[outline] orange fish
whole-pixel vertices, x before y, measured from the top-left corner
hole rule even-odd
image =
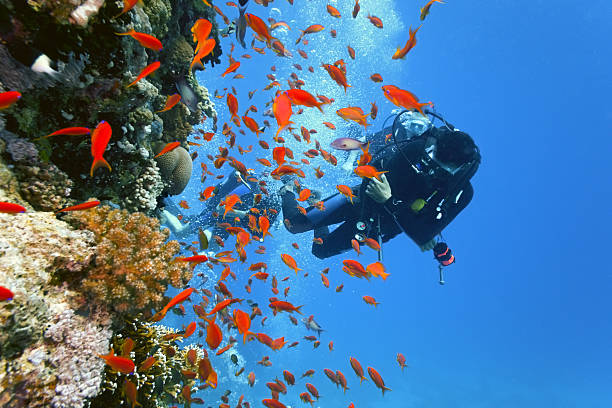
[[[328,289],[330,284],[328,279],[325,274],[321,273],[321,277],[323,284]]]
[[[111,172],[112,170],[110,165],[103,157],[104,152],[112,135],[112,130],[110,125],[105,121],[101,121],[94,130],[91,137],[91,151],[93,159],[94,159],[90,170],[90,176],[92,177],[95,170],[100,167],[107,167]]]
[[[367,246],[379,252],[380,248],[379,242],[371,238],[366,238],[365,241],[364,241]]]
[[[345,73],[339,68],[334,65],[328,64],[322,64],[322,67],[327,71],[330,76],[338,85],[343,87],[346,93],[347,88],[352,86],[348,85]]]
[[[365,295],[367,296],[363,296],[363,300],[368,304],[373,305],[376,307],[376,306],[381,303],[375,301],[375,300],[373,297],[369,296]]]
[[[135,367],[134,363],[131,359],[118,356],[115,355],[113,350],[111,347],[110,353],[106,355],[98,355],[99,357],[104,359],[109,366],[114,370],[126,374],[130,374],[134,371]]]
[[[261,133],[263,133],[260,129],[260,127],[254,119],[250,117],[245,115],[246,116],[242,116],[242,119],[245,124],[249,130],[256,134],[257,138]]]
[[[166,145],[158,154],[153,157],[155,158],[160,157],[160,156],[173,150],[179,146],[180,146],[180,142],[176,141],[178,142],[171,142],[167,144]]]
[[[208,38],[202,42],[198,44],[199,50],[194,56],[189,68],[190,71],[197,64],[203,68],[202,59],[212,52],[216,45],[216,40],[213,38]]]
[[[141,404],[137,402],[137,389],[135,384],[131,381],[126,379],[124,382],[124,392],[129,403],[131,403],[132,407],[133,408],[138,405],[138,406],[142,406]]]
[[[360,384],[363,380],[367,380],[367,378],[365,378],[363,369],[359,361],[352,357],[350,357],[350,363],[357,376],[360,378]]]
[[[373,82],[382,82],[383,80],[382,76],[378,73],[375,73],[371,75],[370,78]]]
[[[427,15],[429,15],[430,9],[434,2],[437,2],[441,4],[447,4],[440,0],[431,0],[422,8],[421,9],[420,20],[423,22]]]
[[[350,106],[352,107],[342,108],[336,111],[337,115],[347,121],[353,121],[361,125],[366,129],[370,124],[367,123],[367,117],[371,114],[365,114],[361,108],[354,106]]]
[[[351,58],[351,59],[355,60],[356,54],[355,55],[355,51],[352,47],[348,46],[347,47],[349,55]]]
[[[266,235],[271,235],[268,231],[270,226],[270,222],[266,216],[260,216],[258,219],[259,229],[262,233],[262,240],[264,239]]]
[[[155,37],[151,35],[145,33],[137,32],[132,29],[125,33],[115,33],[116,35],[123,36],[129,35],[140,43],[140,45],[146,48],[152,49],[156,51],[160,51],[163,47],[161,42]]]
[[[302,39],[304,35],[320,32],[320,31],[324,30],[324,26],[317,24],[315,24],[308,27],[304,30],[300,30],[302,34],[300,36],[296,42],[296,46]]]
[[[227,215],[228,211],[229,213],[237,203],[242,203],[241,199],[235,194],[233,194],[229,196],[226,196],[223,202],[225,207],[223,218]]]
[[[156,322],[161,320],[166,314],[168,310],[187,299],[193,292],[195,290],[192,288],[188,288],[181,292],[173,298],[170,301],[163,309],[155,314],[151,319],[151,321]]]
[[[359,242],[355,239],[352,239],[351,242],[352,248],[354,249],[358,256],[361,255],[360,246]]]
[[[284,162],[285,164],[285,156],[287,151],[285,147],[283,146],[278,146],[273,149],[273,158],[280,167]]]
[[[124,14],[133,8],[139,0],[123,0],[124,6],[122,11],[117,15],[112,18],[114,19]]]
[[[377,387],[381,389],[382,391],[383,397],[385,391],[391,391],[391,389],[385,386],[384,382],[382,378],[378,372],[373,368],[372,367],[368,367],[368,372],[370,376],[370,377]]]
[[[352,189],[349,187],[345,185],[337,185],[336,187],[337,189],[340,193],[341,194],[349,199],[350,199],[351,204],[353,204],[353,198],[355,197],[352,192]]]
[[[299,196],[296,200],[302,202],[307,200],[310,196],[311,194],[311,190],[308,189],[304,189],[300,191]]]
[[[359,0],[356,0],[352,13],[352,17],[355,19],[357,16],[360,10]]]
[[[213,193],[216,188],[216,186],[210,186],[206,188],[202,194],[203,194],[205,200],[207,200],[216,194]]]
[[[327,5],[327,11],[332,17],[337,18],[341,18],[341,15],[339,11],[334,7],[330,5]]]
[[[369,13],[367,17],[374,26],[381,29],[383,28],[383,23],[381,19],[375,16],[371,16]]]
[[[393,85],[387,85],[382,87],[385,97],[390,101],[397,106],[403,107],[408,110],[415,109],[419,111],[422,115],[426,117],[425,113],[423,112],[422,107],[429,105],[433,106],[433,102],[420,103],[417,97],[409,91],[401,89]]]
[[[335,290],[337,293],[341,292],[343,288],[343,284],[341,284],[337,286]]]
[[[235,72],[240,66],[240,62],[239,61],[235,61],[237,62],[232,63],[223,73],[221,76],[223,77],[229,73]]]
[[[290,119],[293,113],[292,111],[291,100],[286,93],[279,93],[274,100],[272,110],[275,118],[279,127],[276,133],[275,137],[277,137],[284,128],[293,123]]]
[[[359,176],[363,178],[365,177],[370,178],[376,178],[380,181],[382,181],[379,176],[382,174],[388,172],[386,171],[377,171],[373,166],[367,165],[362,165],[364,166],[359,166],[354,169],[354,172]]]
[[[254,334],[249,331],[251,324],[251,320],[249,314],[239,309],[235,309],[233,315],[233,319],[240,334],[243,334],[243,344],[245,344],[248,334]]]
[[[226,102],[230,113],[232,118],[238,118],[237,112],[238,110],[238,103],[237,99],[232,93],[228,93],[227,95]]]
[[[362,148],[362,154],[358,162],[358,165],[361,166],[368,164],[372,159],[372,157],[370,153],[369,152],[369,141],[368,143],[365,147],[365,149],[362,145],[361,150]]]
[[[417,42],[416,38],[416,34],[421,27],[420,25],[414,32],[410,26],[409,31],[409,38],[405,46],[401,49],[398,47],[394,54],[393,53],[392,59],[396,60],[397,59],[403,59],[411,49],[415,46]]]
[[[212,320],[204,319],[208,324],[207,327],[207,332],[206,341],[210,349],[215,350],[220,344],[223,338],[221,329],[219,327],[215,322],[216,314]]]
[[[317,101],[317,100],[313,95],[306,91],[299,89],[291,89],[284,92],[288,95],[287,96],[291,99],[291,102],[295,105],[300,105],[308,107],[316,107],[322,114],[323,112],[321,106],[323,103]]]
[[[195,332],[196,328],[196,324],[195,322],[191,322],[187,327],[183,335],[183,338],[187,338],[189,337]]]
[[[391,274],[389,274],[385,272],[385,268],[383,264],[379,262],[376,262],[371,264],[366,267],[366,271],[370,273],[372,276],[376,277],[380,277],[384,280],[388,279],[386,278]]]
[[[212,23],[206,19],[200,18],[192,26],[191,30],[193,37],[193,41],[198,43],[194,52],[197,54],[200,49],[203,45],[203,41],[207,39],[212,29]]]
[[[402,372],[404,368],[407,367],[406,363],[406,359],[404,355],[401,353],[397,353],[396,359],[398,363],[402,370]]]
[[[150,64],[141,71],[141,72],[134,81],[129,84],[126,88],[128,88],[134,85],[142,79],[151,74],[158,69],[161,65],[159,61],[157,61]]]
[[[156,111],[156,113],[160,113],[165,112],[173,108],[181,99],[181,95],[177,93],[175,93],[175,94],[167,96],[167,97],[164,108],[162,110]]]
[[[321,172],[320,166],[314,169],[315,170],[315,174],[318,179],[322,178],[324,176],[324,172],[322,170]]]
[[[93,208],[99,205],[101,201],[93,200],[95,201],[90,201],[76,205],[67,207],[60,210],[56,212],[56,214],[62,212],[76,211],[88,209]]]
[[[268,27],[261,18],[249,13],[245,13],[245,16],[247,24],[253,31],[266,41],[268,47],[271,47],[271,42],[277,38],[272,37]]]
[[[350,275],[360,278],[365,277],[369,280],[370,273],[366,271],[364,267],[358,261],[352,260],[343,260],[343,270]]]
[[[254,372],[250,372],[247,376],[248,382],[250,387],[254,387],[253,386],[255,382],[255,374]]]
[[[295,311],[300,314],[302,314],[300,310],[302,306],[295,306],[288,302],[282,301],[277,301],[270,302],[269,308],[273,309],[273,312],[275,316],[277,312],[281,311],[285,311],[291,313]]]
[[[291,269],[295,271],[296,275],[298,271],[303,269],[298,268],[296,262],[293,257],[287,254],[282,254],[281,257],[284,263]]]

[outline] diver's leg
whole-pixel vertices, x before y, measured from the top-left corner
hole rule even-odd
[[[287,191],[282,194],[282,207],[284,219],[288,221],[284,223],[290,232],[295,234],[315,229],[324,226],[335,224],[344,221],[355,214],[356,209],[344,197],[337,194],[331,196],[324,200],[325,210],[322,211],[312,206],[307,209],[305,215],[298,210],[299,203],[297,201],[295,195],[291,192]]]
[[[312,248],[312,252],[317,258],[322,259],[337,255],[351,249],[351,240],[354,236],[356,229],[355,220],[351,219],[342,224],[329,234],[328,227],[321,227],[315,230],[315,238],[321,238],[324,242],[321,244],[313,243]]]

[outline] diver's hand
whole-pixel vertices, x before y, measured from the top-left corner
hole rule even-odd
[[[383,174],[380,181],[374,178],[371,179],[365,191],[368,196],[373,200],[378,203],[382,204],[386,202],[392,195],[390,186],[384,174]]]
[[[435,238],[420,246],[421,251],[424,252],[430,250],[432,250],[436,244],[436,242]]]

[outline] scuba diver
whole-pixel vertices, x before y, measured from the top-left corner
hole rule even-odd
[[[230,235],[222,224],[227,223],[233,218],[240,220],[231,225],[251,229],[251,233],[255,232],[251,227],[253,222],[251,218],[260,215],[266,215],[272,225],[277,216],[280,209],[280,204],[274,195],[267,195],[264,186],[250,178],[246,179],[237,170],[225,177],[213,190],[213,195],[206,202],[206,206],[198,215],[186,216],[181,222],[176,216],[182,211],[174,203],[166,198],[162,199],[158,213],[161,223],[168,227],[177,237],[182,237],[197,233],[205,235],[208,242],[214,237],[217,242],[217,237],[224,240]],[[223,219],[223,209],[220,205],[225,196],[236,194],[242,202],[236,205],[232,210],[228,212],[227,217]],[[254,207],[259,214],[252,212]]]
[[[426,114],[443,121],[441,127],[435,127],[429,118],[417,112],[405,110],[396,114],[392,126],[385,128],[385,124],[393,115],[387,118],[382,131],[368,137],[373,158],[369,164],[386,173],[380,176],[380,180],[364,178],[361,184],[353,187],[354,204],[340,194],[334,194],[324,200],[325,212],[310,206],[303,215],[298,209],[295,195],[289,185],[281,189],[282,205],[286,228],[293,234],[314,230],[314,239],[321,238],[323,242],[313,243],[312,252],[320,260],[351,250],[353,238],[363,245],[367,238],[373,238],[381,244],[404,232],[424,251],[434,249],[434,253],[441,265],[446,266],[455,260],[445,243],[436,242],[436,236],[466,207],[473,197],[473,190],[470,180],[475,173],[480,163],[479,149],[468,134],[457,129],[437,113],[425,110]],[[366,146],[364,142],[348,138],[341,138],[331,144],[337,149],[358,151]],[[329,225],[342,223],[330,233]],[[349,159],[352,167],[356,155]],[[441,271],[439,283],[443,284]]]

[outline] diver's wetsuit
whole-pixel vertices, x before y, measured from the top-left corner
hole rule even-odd
[[[417,199],[427,199],[433,191],[438,190],[438,194],[443,194],[448,185],[448,180],[432,180],[416,173],[404,157],[397,151],[393,153],[389,147],[388,159],[384,157],[370,164],[380,171],[387,170],[386,176],[391,188],[392,196],[385,204],[377,204],[364,193],[368,180],[352,188],[355,197],[353,205],[344,196],[337,194],[333,195],[324,200],[325,210],[321,211],[311,206],[305,215],[299,212],[295,195],[289,191],[282,196],[283,215],[286,220],[285,225],[290,232],[297,233],[313,230],[315,238],[323,238],[323,245],[313,244],[312,253],[321,259],[336,255],[351,249],[351,240],[357,232],[356,223],[363,220],[369,226],[364,232],[367,237],[376,238],[379,216],[382,241],[386,242],[403,231],[419,246],[424,245],[442,231],[473,198],[473,189],[468,180],[462,187],[458,196],[450,197],[451,203],[447,205],[440,220],[435,218],[438,214],[434,205],[427,204],[419,213],[412,210],[410,205]],[[401,146],[401,150],[413,163],[423,154],[428,133],[437,131],[429,129],[421,138]],[[337,223],[343,223],[330,233],[328,226]],[[390,130],[385,129],[385,135]],[[368,222],[371,218],[375,222]]]
[[[279,204],[277,200],[274,196],[263,194],[257,183],[250,181],[243,182],[236,176],[230,173],[222,182],[217,185],[217,189],[215,195],[207,200],[207,204],[204,210],[200,214],[186,218],[189,223],[189,232],[195,232],[200,228],[210,228],[213,234],[225,239],[229,234],[226,229],[218,226],[219,223],[227,222],[231,219],[236,218],[229,213],[223,220],[223,209],[219,210],[218,205],[226,196],[234,194],[238,195],[242,203],[235,204],[234,209],[246,211],[253,207],[258,209],[262,212],[267,209],[267,217],[272,225],[278,214]],[[248,215],[241,218],[240,223],[233,223],[232,225],[248,228]],[[261,200],[258,204],[254,204],[254,200],[255,194],[262,194]],[[212,214],[216,212],[221,213],[217,218]]]

